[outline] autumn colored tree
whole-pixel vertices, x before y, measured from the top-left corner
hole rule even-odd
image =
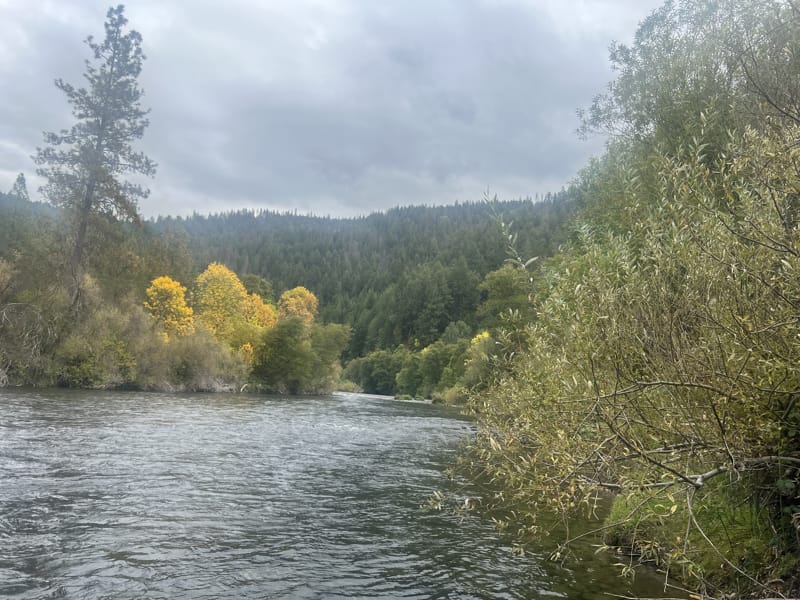
[[[266,303],[259,294],[251,293],[245,299],[242,305],[242,313],[247,322],[258,327],[267,328],[273,327],[277,322],[278,315],[274,307]]]
[[[185,296],[186,288],[178,282],[167,276],[163,276],[154,279],[146,292],[147,299],[144,304],[149,313],[162,325],[167,335],[185,335],[194,332],[193,309],[187,305]]]
[[[279,299],[278,308],[278,312],[281,317],[286,317],[297,316],[302,318],[306,325],[311,325],[314,321],[318,313],[318,300],[314,294],[304,287],[298,286],[283,293]]]
[[[243,306],[248,298],[246,289],[235,273],[224,265],[214,262],[209,265],[206,270],[197,277],[193,297],[198,321],[218,338],[227,340],[238,326],[244,321]]]

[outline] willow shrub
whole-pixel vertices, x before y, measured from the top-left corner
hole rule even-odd
[[[583,507],[594,508],[597,496],[609,492],[631,499],[625,522],[644,522],[655,515],[684,536],[680,539],[652,539],[654,529],[627,528],[629,546],[655,549],[668,566],[679,564],[698,586],[711,585],[706,569],[684,540],[701,538],[740,585],[757,585],[758,573],[749,572],[720,537],[731,533],[716,520],[714,506],[723,494],[749,506],[767,506],[775,530],[773,554],[796,552],[800,514],[800,409],[796,402],[800,388],[800,250],[797,243],[800,188],[800,127],[788,126],[732,135],[726,147],[710,156],[701,130],[693,144],[669,155],[653,155],[645,173],[630,172],[630,186],[620,186],[616,206],[636,205],[639,216],[635,230],[613,233],[583,222],[570,246],[541,272],[536,321],[530,325],[528,350],[516,358],[512,373],[471,402],[484,423],[476,449],[484,469],[501,486],[503,500],[528,509],[518,514],[531,529],[542,506],[568,514]],[[595,173],[596,178],[620,177],[618,166],[608,162]],[[646,199],[638,180],[649,181]]]

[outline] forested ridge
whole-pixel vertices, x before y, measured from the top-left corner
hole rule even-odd
[[[473,330],[477,324],[475,312],[482,298],[477,286],[489,272],[498,269],[508,257],[504,225],[516,232],[521,251],[531,256],[551,256],[565,237],[565,226],[577,202],[567,191],[535,200],[502,201],[494,200],[440,207],[408,206],[359,218],[339,219],[269,212],[241,211],[208,216],[197,215],[187,218],[158,218],[153,224],[153,231],[185,233],[195,270],[217,260],[239,273],[251,273],[267,278],[277,291],[303,284],[313,290],[321,302],[320,314],[325,321],[351,324],[354,329],[348,356],[357,357],[368,351],[413,342],[426,345],[438,338],[450,322],[465,321]],[[422,305],[440,305],[437,313],[428,315],[428,322],[417,322]]]
[[[532,255],[548,255],[553,253],[561,239],[560,233],[574,204],[565,192],[534,200],[502,201],[486,201],[445,206],[405,206],[357,218],[344,219],[298,215],[265,211],[242,211],[213,215],[194,215],[188,218],[160,217],[154,221],[154,230],[180,229],[188,235],[196,267],[215,259],[228,264],[238,272],[259,274],[270,279],[278,289],[291,287],[301,280],[314,283],[321,297],[329,299],[341,291],[351,294],[383,289],[399,278],[408,266],[436,260],[443,263],[452,263],[463,259],[472,272],[483,274],[498,267],[505,257],[503,234],[497,226],[499,220],[514,224],[524,234],[520,241],[523,251]]]

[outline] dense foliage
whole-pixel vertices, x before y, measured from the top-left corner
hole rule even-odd
[[[489,272],[498,269],[506,258],[507,238],[500,225],[504,223],[517,231],[519,250],[529,255],[552,256],[564,238],[564,226],[576,205],[570,192],[564,192],[537,200],[493,201],[436,207],[403,207],[357,219],[344,219],[246,211],[208,216],[195,215],[189,218],[158,218],[153,230],[187,237],[197,270],[214,261],[222,262],[238,273],[259,275],[270,282],[274,290],[281,291],[304,285],[315,292],[319,300],[322,321],[348,323],[353,329],[346,356],[354,358],[379,349],[391,349],[401,344],[419,348],[437,340],[450,323],[462,321],[475,330],[480,319],[476,311],[482,299],[478,285]]]
[[[605,155],[587,167],[576,182],[583,204],[570,242],[535,275],[535,317],[526,327],[525,349],[514,357],[510,371],[471,401],[482,422],[477,461],[500,487],[497,499],[515,506],[515,525],[535,532],[537,511],[546,505],[569,514],[584,507],[592,513],[610,492],[617,498],[605,526],[607,542],[664,567],[710,594],[778,596],[796,586],[800,543],[800,362],[798,198],[800,187],[800,89],[795,76],[800,68],[800,10],[783,0],[670,1],[641,24],[633,46],[614,46],[611,56],[620,76],[584,115],[584,130],[601,129],[615,133]]]
[[[477,332],[490,330],[501,336],[529,316],[529,276],[504,263],[509,236],[503,225],[512,223],[523,246],[549,255],[573,203],[566,193],[539,202],[498,202],[435,208],[417,207],[411,210],[422,223],[428,215],[446,214],[448,218],[436,227],[441,249],[426,262],[395,265],[402,273],[398,281],[390,282],[382,275],[365,271],[367,262],[393,263],[395,252],[414,257],[420,245],[415,228],[398,220],[402,209],[366,219],[323,219],[271,214],[273,237],[284,239],[287,247],[275,246],[301,273],[306,256],[301,253],[291,262],[287,248],[347,229],[353,241],[374,239],[366,223],[375,222],[395,231],[395,243],[389,248],[373,247],[369,255],[354,254],[347,263],[357,267],[344,269],[335,248],[320,264],[323,272],[337,273],[341,278],[331,301],[336,306],[365,307],[342,320],[355,334],[345,337],[346,353],[353,358],[345,376],[367,392],[463,400],[468,390],[486,381],[491,365],[503,353],[494,338],[480,344],[485,352],[477,353],[470,341]],[[193,239],[179,224],[164,225],[145,222],[135,227],[112,223],[93,233],[86,260],[96,293],[117,306],[141,302],[164,339],[181,338],[201,325],[212,337],[202,334],[196,340],[220,340],[252,368],[252,355],[268,356],[258,350],[261,333],[291,316],[301,316],[307,326],[328,322],[326,306],[304,285],[285,289],[263,276],[251,273],[240,275],[219,261],[204,265],[196,277],[191,247],[202,247],[202,240]],[[46,282],[68,296],[69,283],[61,276],[68,267],[59,248],[70,237],[59,212],[9,194],[0,196],[0,212],[4,216],[0,230],[0,253],[9,269],[16,264],[13,291],[10,286],[5,299],[12,304],[21,298],[36,298],[31,307],[47,302],[46,291],[37,287]],[[494,262],[478,263],[475,272],[461,256],[445,268],[444,256],[474,239],[476,248],[484,246]],[[342,290],[357,287],[356,280],[367,277],[386,286],[351,297]],[[384,375],[370,373],[379,357],[388,353],[409,358],[395,361]],[[56,379],[64,385],[103,385],[102,376],[73,382],[64,376]],[[527,222],[555,228],[544,243],[536,240],[541,228],[522,229]],[[154,386],[152,377],[139,384],[135,377],[121,384]],[[36,271],[22,275],[22,267],[37,262]],[[308,389],[327,389],[310,380]],[[226,385],[241,385],[245,380],[238,377]],[[119,265],[126,266],[125,278],[120,278]],[[270,379],[262,377],[255,384],[265,386]],[[293,223],[304,222],[304,228],[295,231]],[[322,368],[322,380],[334,383]],[[322,224],[311,239],[303,237]],[[205,218],[210,224],[226,216]],[[309,288],[325,283],[311,279]],[[16,381],[29,380],[17,373]],[[187,345],[192,337],[177,342]],[[185,368],[173,372],[190,373]]]
[[[22,173],[7,194],[0,194],[0,385],[14,384],[206,390],[237,389],[247,384],[269,391],[328,392],[338,383],[339,359],[350,333],[347,327],[315,323],[318,301],[313,293],[302,287],[287,291],[274,307],[270,282],[253,274],[241,281],[236,273],[221,263],[211,262],[196,276],[186,234],[172,230],[156,230],[140,223],[135,201],[147,191],[120,178],[126,172],[153,174],[153,164],[130,144],[142,136],[147,122],[137,81],[142,65],[141,35],[127,28],[122,5],[109,10],[103,42],[87,41],[94,58],[86,63],[86,90],[57,80],[57,86],[67,94],[76,122],[70,129],[44,136],[48,145],[34,157],[46,182],[43,192],[53,206],[31,203]],[[301,369],[310,375],[287,382],[264,375],[295,347],[303,347]],[[298,339],[277,335],[289,331]]]

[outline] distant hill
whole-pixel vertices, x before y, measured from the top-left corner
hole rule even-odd
[[[33,236],[35,224],[40,218],[53,219],[58,216],[59,210],[49,204],[24,200],[10,194],[0,193],[0,258],[12,249],[20,246],[23,241]]]
[[[500,226],[501,221],[517,234],[516,245],[521,256],[551,256],[564,238],[565,224],[575,209],[576,201],[566,191],[537,201],[524,200],[469,203],[446,206],[408,206],[359,218],[340,219],[261,211],[241,211],[205,216],[159,218],[151,224],[156,233],[170,231],[185,232],[197,272],[213,261],[221,262],[241,274],[251,273],[270,279],[276,292],[304,284],[320,298],[323,320],[353,325],[352,356],[372,349],[410,342],[412,337],[423,343],[433,340],[452,321],[463,321],[473,326],[475,309],[480,299],[477,285],[487,273],[500,267],[507,257],[508,242]],[[441,304],[440,314],[424,325],[414,323],[413,307],[437,302]]]

